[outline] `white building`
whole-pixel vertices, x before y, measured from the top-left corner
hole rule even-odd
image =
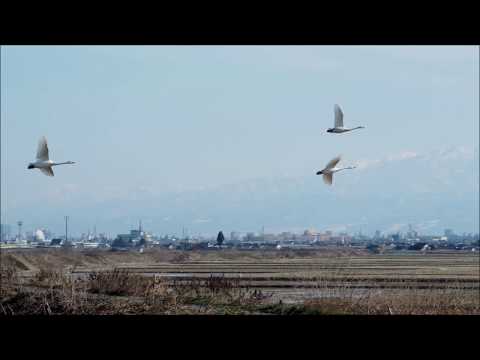
[[[35,232],[34,237],[34,241],[39,242],[44,242],[46,238],[44,233],[41,229],[37,229]]]

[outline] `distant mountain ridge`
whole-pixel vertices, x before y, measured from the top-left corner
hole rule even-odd
[[[376,230],[387,232],[404,231],[410,223],[419,231],[425,233],[443,233],[444,228],[451,228],[459,232],[478,232],[478,199],[479,195],[478,148],[455,147],[424,154],[407,152],[374,160],[358,160],[356,170],[334,174],[334,186],[326,186],[313,168],[311,176],[264,178],[196,190],[155,194],[142,190],[126,198],[105,200],[73,209],[70,214],[77,224],[76,228],[92,227],[94,217],[98,227],[114,234],[128,231],[141,218],[146,229],[158,233],[182,234],[182,226],[187,228],[189,234],[214,234],[222,229],[227,236],[232,231],[259,231],[265,225],[265,232],[300,231],[310,228],[322,231],[327,230],[372,233]],[[45,221],[53,215],[46,210]]]
[[[478,212],[478,169],[478,151],[472,152],[460,147],[420,155],[410,152],[361,166],[352,172],[335,175],[334,186],[329,187],[324,184],[321,177],[313,175],[293,178],[286,177],[258,179],[206,189],[157,196],[152,199],[137,199],[131,208],[143,208],[159,232],[162,228],[178,232],[178,228],[185,226],[193,232],[214,232],[218,229],[242,231],[258,231],[262,226],[271,231],[312,228],[321,230],[328,228],[372,232],[377,229],[384,231],[406,228],[410,222],[421,231],[431,231],[442,232],[444,227],[473,232],[475,222],[478,230],[478,220],[474,217]],[[387,183],[389,191],[377,192],[377,188],[385,188]]]

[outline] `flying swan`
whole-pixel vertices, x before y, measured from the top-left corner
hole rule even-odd
[[[53,169],[52,171],[52,166],[67,164],[74,164],[74,162],[70,161],[60,163],[56,163],[49,159],[49,152],[46,138],[43,135],[39,141],[36,158],[37,159],[35,162],[29,163],[28,168],[29,169],[39,168],[45,175],[50,176],[54,176]]]
[[[335,118],[334,123],[334,127],[332,128],[327,129],[327,132],[332,133],[342,133],[358,129],[366,128],[364,126],[360,126],[353,128],[344,128],[343,121],[343,113],[339,106],[336,103],[334,106],[334,112]]]
[[[323,170],[317,172],[316,175],[323,175],[323,179],[326,184],[331,185],[332,185],[333,179],[333,173],[343,170],[348,169],[353,169],[356,167],[354,166],[341,168],[337,168],[336,166],[341,159],[341,156],[337,156],[329,162]]]

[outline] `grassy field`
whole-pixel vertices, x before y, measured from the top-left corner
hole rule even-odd
[[[447,252],[402,252],[372,255],[365,251],[348,248],[331,248],[322,250],[240,251],[231,250],[211,251],[174,251],[153,249],[143,252],[113,252],[105,250],[84,250],[42,249],[1,251],[2,282],[0,314],[252,314],[480,314],[479,255],[459,251]]]

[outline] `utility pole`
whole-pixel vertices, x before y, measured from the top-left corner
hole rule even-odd
[[[69,216],[65,216],[65,243],[67,242],[68,238],[68,220]]]
[[[22,221],[18,221],[17,224],[19,229],[18,230],[18,241],[22,240],[21,239],[21,231],[23,223]]]

